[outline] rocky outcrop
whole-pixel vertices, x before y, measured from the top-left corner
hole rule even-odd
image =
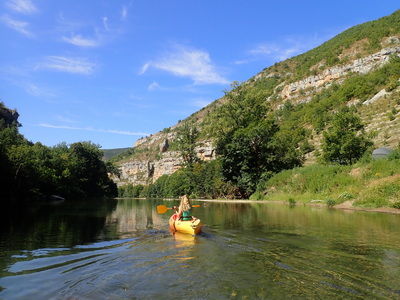
[[[199,159],[203,161],[210,161],[214,159],[215,159],[215,149],[212,144],[212,140],[208,140],[203,142],[198,146],[195,149],[195,150]]]
[[[162,154],[162,157],[158,160],[154,162],[154,173],[152,177],[152,182],[154,182],[159,178],[164,175],[170,175],[174,173],[176,171],[182,166],[183,162],[178,151],[170,151]]]
[[[317,89],[326,86],[335,81],[345,78],[350,73],[354,73],[365,74],[369,72],[374,68],[379,67],[388,62],[391,55],[395,54],[400,56],[400,47],[389,47],[369,56],[363,58],[357,59],[350,63],[342,66],[337,66],[327,69],[320,74],[308,77],[299,81],[285,85],[280,95],[282,99],[291,100],[298,97],[300,91],[303,91],[309,89]]]
[[[179,151],[169,151],[165,150],[167,144],[165,139],[164,142],[160,143],[160,152],[156,160],[149,160],[145,159],[141,160],[132,160],[119,165],[121,173],[119,177],[113,177],[113,179],[117,184],[119,186],[127,184],[140,185],[138,184],[145,185],[155,182],[159,178],[164,175],[171,175],[184,165]],[[200,160],[207,161],[215,159],[215,150],[212,145],[212,141],[208,140],[200,143],[195,149],[196,153]],[[157,145],[164,136],[160,133],[148,138],[147,142],[150,142]],[[142,141],[137,145],[143,145],[146,141]],[[174,135],[170,135],[171,138]]]
[[[9,109],[3,106],[1,102],[0,105],[0,119],[4,121],[3,125],[0,124],[0,126],[8,126],[14,123],[18,124],[18,121],[19,115],[17,111]]]
[[[121,173],[119,177],[113,177],[113,180],[119,185],[129,184],[138,185],[146,185],[148,182],[148,180],[152,175],[154,171],[154,163],[150,161],[144,160],[135,160],[129,161],[124,163],[120,165],[120,169]]]
[[[362,103],[365,105],[368,105],[373,103],[377,101],[383,97],[384,97],[389,94],[385,89],[383,89],[380,91],[370,99]]]

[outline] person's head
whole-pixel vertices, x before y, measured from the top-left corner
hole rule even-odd
[[[184,195],[181,199],[180,205],[184,211],[185,210],[191,209],[191,203],[188,196],[186,195]]]

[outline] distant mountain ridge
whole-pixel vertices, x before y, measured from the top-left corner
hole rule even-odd
[[[100,150],[102,151],[104,155],[103,159],[106,161],[107,161],[112,158],[118,155],[119,154],[123,153],[127,151],[132,148],[117,148],[113,149],[104,149]]]
[[[266,68],[242,84],[247,88],[263,92],[266,96],[265,100],[283,124],[287,121],[283,116],[287,110],[292,112],[291,122],[296,125],[309,129],[308,143],[312,149],[306,156],[306,163],[312,163],[320,153],[322,133],[330,119],[325,117],[342,105],[357,106],[359,114],[376,147],[397,147],[400,140],[400,103],[399,72],[384,68],[392,60],[400,57],[400,9],[391,15],[352,27],[319,46],[309,51]],[[133,154],[118,161],[117,164],[121,167],[122,173],[119,179],[115,179],[120,186],[127,183],[138,184],[151,183],[164,174],[171,174],[179,168],[182,162],[179,153],[172,147],[177,135],[177,130],[183,122],[147,137],[141,138],[135,143]],[[183,121],[195,121],[201,132],[206,125],[204,121],[216,107],[223,105],[226,100],[223,96]],[[197,152],[200,159],[214,159],[213,137],[201,135],[198,143]],[[300,120],[293,121],[294,111]],[[340,97],[334,94],[340,90]]]

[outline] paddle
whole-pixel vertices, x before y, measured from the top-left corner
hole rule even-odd
[[[158,205],[157,208],[157,212],[160,214],[167,212],[169,209],[173,209],[174,208],[170,208],[164,205]],[[191,207],[200,207],[200,205],[194,205]]]

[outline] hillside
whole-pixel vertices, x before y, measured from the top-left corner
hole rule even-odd
[[[282,135],[296,139],[297,146],[304,149],[304,165],[313,164],[321,154],[321,142],[323,133],[331,125],[332,115],[344,106],[353,107],[365,126],[366,132],[373,142],[375,148],[382,147],[397,148],[400,140],[400,90],[399,86],[400,70],[400,9],[389,16],[352,27],[319,46],[305,53],[278,63],[266,68],[247,81],[240,84],[234,84],[231,91],[227,91],[225,97],[217,100],[174,126],[139,140],[135,143],[133,153],[121,156],[116,162],[121,168],[122,172],[120,178],[114,178],[120,186],[127,183],[138,184],[146,184],[154,182],[164,174],[170,175],[180,168],[182,160],[175,146],[178,128],[187,121],[195,122],[201,133],[198,139],[197,154],[203,160],[211,160],[215,158],[214,143],[217,132],[232,125],[222,123],[216,112],[237,94],[243,93],[255,99],[263,98],[262,102],[254,101],[243,102],[243,106],[261,105],[267,107],[269,117],[276,119],[281,129]]]
[[[115,149],[102,149],[103,155],[104,155],[103,159],[106,161],[107,161],[112,158],[115,157],[120,154],[126,152],[130,150],[132,148],[117,148]]]

